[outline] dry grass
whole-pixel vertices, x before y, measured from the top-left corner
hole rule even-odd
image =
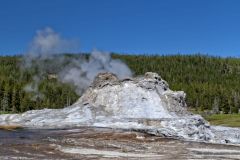
[[[207,121],[208,120],[211,123],[209,124],[216,125],[220,125],[232,127],[240,127],[240,114],[217,114],[213,115],[205,117]]]
[[[0,125],[0,130],[4,130],[15,131],[16,130],[24,128],[23,127],[19,125]]]

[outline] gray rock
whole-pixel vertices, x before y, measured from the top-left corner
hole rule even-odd
[[[87,89],[79,100],[71,106],[61,109],[49,109],[28,111],[22,114],[2,115],[0,117],[0,124],[5,125],[16,124],[31,128],[60,128],[84,126],[115,128],[127,129],[139,131],[160,136],[170,137],[192,141],[198,141],[216,143],[240,143],[240,129],[232,128],[210,126],[208,122],[203,119],[200,115],[195,115],[187,111],[185,100],[186,94],[182,91],[173,91],[169,89],[169,85],[157,73],[147,72],[144,76],[134,78],[119,80],[114,74],[108,73],[102,73],[97,76],[91,86]]]

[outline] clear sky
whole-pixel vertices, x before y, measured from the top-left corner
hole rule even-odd
[[[135,53],[166,54],[181,53],[188,54],[200,52],[206,54],[225,56],[240,56],[240,0],[0,0],[0,54],[16,54],[25,52],[30,42],[37,30],[49,27],[60,33],[63,37],[77,39],[80,44],[80,51],[89,51],[95,48],[106,51],[120,52],[125,53]]]

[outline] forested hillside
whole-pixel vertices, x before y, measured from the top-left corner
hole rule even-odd
[[[151,56],[127,55],[112,54],[112,57],[120,59],[128,64],[128,65],[133,71],[135,75],[141,75],[148,71],[156,72],[169,83],[171,89],[176,90],[184,90],[187,94],[187,100],[188,106],[197,110],[213,110],[216,112],[222,111],[225,113],[238,113],[240,106],[240,59],[234,58],[221,58],[198,55]],[[41,78],[39,90],[42,95],[42,98],[36,97],[30,92],[26,92],[26,85],[31,83],[35,72],[28,69],[24,70],[20,70],[21,66],[21,57],[0,57],[0,112],[21,112],[32,109],[51,108],[60,108],[73,103],[78,97],[72,86],[60,83],[54,76],[52,78],[47,75]],[[79,55],[71,55],[73,57]]]
[[[61,108],[75,102],[78,97],[71,86],[61,83],[54,78],[49,78],[48,75],[41,77],[41,81],[39,83],[39,88],[38,88],[40,96],[36,96],[36,93],[33,91],[27,91],[30,90],[25,87],[33,82],[33,77],[37,69],[35,68],[23,70],[21,66],[21,57],[12,57],[6,56],[8,57],[0,57],[0,111],[4,113],[5,112],[23,112],[29,110],[35,109],[50,108]]]

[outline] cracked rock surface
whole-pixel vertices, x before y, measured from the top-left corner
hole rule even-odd
[[[195,141],[217,143],[225,143],[240,144],[240,129],[227,127],[212,126],[199,115],[195,115],[187,111],[186,107],[185,98],[186,94],[182,91],[173,91],[169,89],[169,85],[157,73],[148,72],[144,75],[145,76],[120,80],[113,74],[109,73],[103,73],[98,75],[95,79],[93,83],[76,103],[63,109],[52,109],[34,110],[26,112],[22,114],[16,114],[0,115],[0,125],[20,125],[29,128],[51,128],[55,129],[60,128],[71,128],[83,126],[99,127],[125,129],[137,131],[159,136],[176,138],[191,141]]]

